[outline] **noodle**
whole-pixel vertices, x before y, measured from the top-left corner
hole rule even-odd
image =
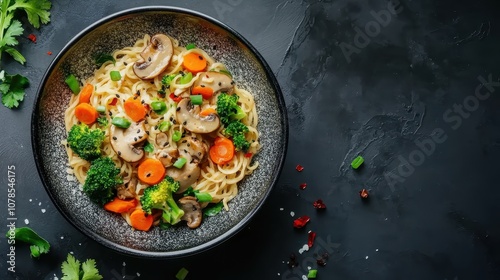
[[[131,97],[138,96],[143,104],[149,104],[153,101],[160,99],[166,103],[167,111],[161,115],[154,113],[146,114],[145,125],[148,135],[146,141],[153,144],[159,132],[158,125],[164,120],[170,120],[172,124],[166,133],[171,147],[176,149],[178,144],[172,140],[173,131],[179,131],[187,136],[195,137],[210,146],[216,136],[224,137],[222,124],[216,132],[212,132],[209,136],[193,133],[184,128],[183,124],[176,121],[176,103],[169,97],[161,98],[158,92],[162,85],[163,76],[183,71],[182,59],[187,53],[195,52],[205,58],[207,62],[207,69],[214,71],[226,70],[225,65],[216,61],[205,52],[197,48],[188,50],[180,46],[177,40],[171,38],[174,50],[170,64],[162,74],[151,80],[143,80],[137,77],[132,67],[136,61],[141,59],[140,54],[150,41],[150,35],[145,35],[132,46],[117,50],[112,54],[116,63],[108,61],[95,71],[93,76],[81,82],[95,86],[89,103],[94,107],[105,106],[107,115],[100,117],[106,117],[110,123],[113,117],[127,117],[123,106],[125,101]],[[230,209],[228,204],[238,193],[238,183],[246,176],[252,173],[258,166],[258,162],[253,162],[252,158],[259,150],[259,132],[257,131],[258,119],[255,103],[251,93],[235,85],[233,93],[239,96],[238,104],[247,115],[241,120],[249,129],[245,136],[250,143],[250,147],[247,152],[236,152],[231,161],[222,165],[215,164],[209,157],[201,166],[201,174],[198,180],[192,187],[200,192],[209,193],[212,197],[212,203],[222,202],[226,211]],[[112,147],[110,141],[110,128],[94,123],[90,128],[101,128],[105,133],[105,139],[101,147],[103,156],[110,157],[119,169],[125,183],[130,181],[136,171],[138,163],[130,163],[119,157]],[[78,157],[68,146],[65,139],[63,142],[68,156],[68,162],[73,174],[80,184],[84,184],[90,166],[89,162]],[[66,132],[79,122],[75,115],[75,108],[79,103],[78,95],[72,95],[64,115]],[[189,90],[197,80],[201,78],[199,72],[186,84],[178,83],[182,75],[178,75],[173,79],[169,91],[177,95]],[[149,185],[143,183],[139,180],[136,189],[136,194],[140,197],[142,193]],[[119,71],[122,77],[121,81],[112,81],[110,77],[110,71]],[[212,100],[212,104],[205,102],[201,105],[202,109],[215,105]],[[129,213],[124,213],[123,218],[130,224]],[[145,153],[145,157],[155,157],[155,153]]]

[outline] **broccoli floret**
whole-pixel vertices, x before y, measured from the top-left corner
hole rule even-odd
[[[105,137],[105,132],[98,128],[94,129],[90,129],[86,124],[74,124],[71,128],[68,134],[67,142],[70,148],[82,159],[90,161],[95,159],[101,156],[101,145]]]
[[[141,204],[143,209],[146,213],[151,214],[153,209],[159,209],[163,211],[162,216],[163,222],[168,223],[172,225],[176,224],[181,221],[181,217],[184,215],[184,211],[178,206],[174,199],[173,195],[180,187],[180,183],[173,180],[173,178],[166,176],[164,180],[157,184],[153,186],[149,187],[145,189],[143,195],[140,199]]]
[[[249,148],[250,147],[250,143],[246,140],[245,135],[249,130],[247,126],[241,122],[239,121],[232,121],[224,130],[224,134],[229,137],[231,137],[237,151],[242,151],[246,152]]]
[[[222,93],[218,96],[216,104],[217,108],[216,109],[219,116],[223,125],[227,127],[233,120],[240,120],[244,118],[246,114],[237,103],[239,98],[239,96],[235,94],[230,95],[226,93]]]
[[[171,75],[167,75],[163,76],[161,83],[161,89],[157,92],[162,95],[166,95],[166,90],[170,88],[170,84],[177,75],[178,74],[169,74]]]
[[[91,200],[101,206],[110,201],[115,197],[116,187],[124,182],[119,174],[120,170],[115,164],[111,158],[107,157],[103,157],[97,159],[92,162],[90,168],[87,173],[87,177],[83,186],[83,190]]]

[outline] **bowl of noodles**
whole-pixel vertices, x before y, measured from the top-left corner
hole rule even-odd
[[[203,14],[179,8],[154,6],[130,9],[102,19],[76,35],[56,57],[45,74],[39,89],[32,116],[32,144],[37,168],[44,186],[56,207],[70,223],[87,236],[109,248],[134,256],[154,258],[167,258],[191,255],[208,249],[230,238],[248,223],[265,201],[279,177],[285,157],[288,138],[288,125],[284,100],[277,81],[267,63],[250,43],[230,27]]]

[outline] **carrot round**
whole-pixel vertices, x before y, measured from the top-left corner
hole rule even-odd
[[[207,108],[203,110],[199,113],[200,116],[205,117],[211,114],[216,114],[216,110],[213,108]]]
[[[139,208],[136,208],[130,215],[130,222],[132,227],[138,230],[144,231],[148,231],[151,227],[153,223],[154,217],[153,219],[153,215],[149,215]]]
[[[96,109],[89,104],[87,103],[79,103],[75,108],[75,115],[77,119],[81,122],[90,125],[88,124],[93,124],[97,119],[99,115]]]
[[[185,55],[183,59],[183,67],[190,72],[194,73],[195,74],[204,70],[206,69],[207,63],[206,59],[200,54],[192,52],[190,53]]]
[[[92,94],[93,94],[94,86],[91,84],[86,84],[81,90],[79,94],[79,103],[90,103],[90,99]]]
[[[219,165],[220,165],[224,164],[228,162],[233,158],[234,154],[234,150],[235,150],[233,142],[227,138],[219,137],[217,138],[216,138],[213,146],[211,147],[209,152],[211,160],[215,163]]]
[[[152,158],[148,158],[139,164],[138,169],[138,177],[142,182],[150,185],[154,185],[162,181],[165,175],[166,171],[164,165],[158,159]]]
[[[202,95],[204,99],[210,99],[213,95],[214,92],[212,88],[211,87],[203,86],[205,87],[200,86],[196,86],[192,89],[192,93],[190,94],[197,95]]]
[[[123,200],[116,197],[111,201],[109,202],[104,205],[104,209],[115,213],[125,213],[134,208],[137,206],[137,199]]]
[[[131,97],[124,102],[124,108],[125,112],[132,120],[136,122],[140,121],[145,118],[146,114],[146,109],[141,102],[142,101],[138,98]]]

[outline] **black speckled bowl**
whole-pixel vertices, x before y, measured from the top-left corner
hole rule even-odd
[[[36,100],[32,117],[32,142],[37,168],[46,189],[54,203],[67,220],[87,236],[108,247],[133,256],[155,258],[168,258],[186,256],[206,250],[228,239],[245,226],[264,202],[275,184],[281,171],[286,152],[288,139],[288,125],[284,100],[278,84],[270,68],[252,45],[231,28],[207,16],[188,10],[170,7],[144,7],[127,10],[107,17],[87,28],[70,41],[57,56],[44,76]],[[260,121],[258,127],[262,149],[255,158],[261,166],[240,184],[238,196],[230,202],[230,210],[205,220],[198,229],[192,230],[184,226],[163,230],[156,228],[148,232],[134,231],[120,216],[106,211],[89,201],[76,182],[68,181],[66,169],[67,156],[61,142],[66,136],[63,118],[64,110],[72,93],[63,81],[66,73],[72,73],[81,78],[88,78],[95,69],[93,54],[105,52],[110,53],[115,50],[131,45],[146,33],[153,34],[162,32],[178,39],[182,46],[192,42],[228,66],[238,84],[254,94]]]

